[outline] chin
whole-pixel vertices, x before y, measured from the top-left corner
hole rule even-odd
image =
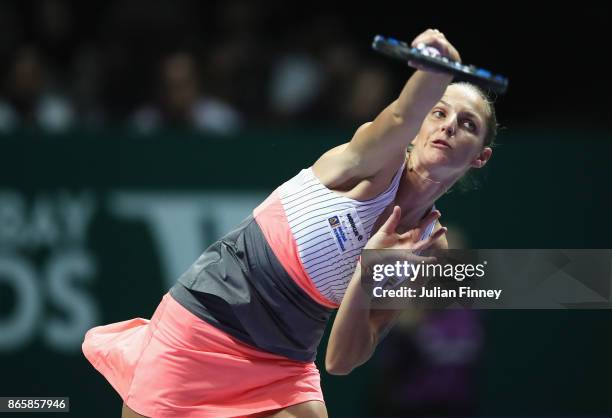
[[[443,150],[431,150],[434,152],[429,152],[426,158],[427,163],[432,166],[439,167],[449,166],[451,164],[451,160],[447,152]]]

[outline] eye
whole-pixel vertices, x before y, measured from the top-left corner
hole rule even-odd
[[[435,117],[440,118],[441,118],[445,117],[445,113],[441,110],[434,110],[432,113]]]
[[[464,120],[463,124],[466,128],[472,132],[475,132],[476,130],[476,124],[472,121],[468,119]]]

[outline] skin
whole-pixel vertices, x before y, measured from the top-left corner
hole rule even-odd
[[[492,156],[492,148],[483,146],[488,108],[479,94],[466,86],[450,85],[453,77],[434,72],[413,63],[408,63],[418,70],[410,78],[397,99],[386,108],[372,121],[361,126],[356,132],[350,142],[334,148],[322,155],[312,167],[314,173],[325,187],[356,200],[368,200],[385,191],[396,173],[408,157],[407,148],[409,144],[413,146],[394,201],[380,216],[373,229],[374,233],[364,248],[373,249],[420,249],[448,247],[445,237],[446,229],[439,224],[440,211],[430,211],[434,202],[471,168],[482,168]],[[360,269],[358,265],[334,321],[326,355],[326,369],[330,374],[345,375],[370,358],[382,336],[390,329],[398,315],[399,311],[363,309],[371,303],[360,290]],[[268,411],[252,417],[291,418],[328,418],[324,402],[310,401],[276,411]],[[442,33],[430,28],[415,38],[411,46],[423,43],[437,49],[442,56],[461,62],[459,54]],[[434,233],[425,240],[420,240],[423,230],[434,220],[437,224]],[[139,418],[144,417],[124,406],[121,418]]]
[[[414,138],[409,164],[405,169],[395,200],[381,215],[374,227],[377,231],[368,242],[366,248],[420,249],[435,248],[443,249],[448,247],[444,234],[447,230],[438,223],[434,234],[426,240],[420,241],[421,232],[432,222],[437,221],[441,214],[437,211],[429,213],[433,203],[470,169],[483,167],[492,155],[491,148],[483,146],[486,129],[487,106],[476,92],[465,86],[455,85],[447,88],[443,96],[427,113],[417,134]],[[347,374],[370,358],[382,336],[388,331],[399,315],[399,311],[386,310],[382,311],[363,309],[369,306],[369,302],[359,288],[361,268],[357,267],[343,300],[333,325],[326,355],[326,369],[332,374]]]
[[[127,405],[123,404],[121,418],[147,418],[146,416],[138,414],[130,408]]]
[[[433,203],[469,170],[482,168],[492,156],[492,149],[484,145],[489,107],[475,90],[463,85],[450,85],[451,77],[424,71],[417,71],[409,80],[398,98],[373,121],[360,127],[350,142],[334,149],[323,155],[313,167],[314,172],[330,188],[358,200],[369,199],[383,192],[405,160],[408,142],[413,145],[395,200],[381,215],[374,227],[375,232],[365,248],[400,248],[404,249],[447,248],[445,229],[438,222],[433,236],[423,241],[419,240],[424,227],[441,217],[439,212],[429,213]],[[400,312],[390,310],[380,311],[367,309],[370,302],[359,288],[360,270],[357,266],[333,325],[326,355],[326,369],[330,374],[346,375],[370,358],[382,336],[389,330]],[[414,40],[413,46],[420,42],[434,46],[449,58],[456,59],[458,55],[442,34],[429,29]]]
[[[323,418],[327,418],[328,416],[325,406],[322,402],[314,401],[309,401],[276,411],[268,411],[258,414],[251,415],[251,418],[300,418],[304,417]],[[123,404],[122,414],[121,418],[148,418],[148,417],[141,415],[130,409],[127,405]]]
[[[412,141],[413,146],[394,201],[380,216],[374,227],[375,233],[365,247],[369,249],[408,249],[449,248],[445,236],[446,230],[437,221],[441,215],[439,211],[430,212],[433,203],[472,168],[477,169],[484,167],[493,154],[491,148],[484,145],[489,107],[475,90],[463,85],[451,85],[446,88],[441,96],[423,117],[422,122]],[[360,269],[358,265],[348,288],[333,325],[326,355],[326,369],[330,374],[345,375],[370,358],[380,340],[389,330],[399,315],[400,311],[363,309],[370,303],[360,288]],[[329,188],[358,200],[370,199],[384,191],[406,157],[406,148],[400,144],[397,153],[402,156],[394,160],[393,153],[382,158],[387,166],[376,166],[372,175],[368,176],[349,170],[350,174],[341,173],[336,177],[331,176],[327,178]],[[342,155],[349,152],[353,141],[376,138],[376,134],[368,131],[385,128],[371,127],[374,122],[361,127],[351,142],[328,152],[312,167],[317,175],[342,160]],[[423,231],[432,222],[437,222],[435,232],[428,239],[420,240]],[[394,129],[387,129],[387,139],[393,139]],[[398,131],[411,132],[411,126],[404,126]]]
[[[404,232],[416,226],[421,218],[427,213],[435,201],[441,196],[472,168],[478,169],[484,167],[492,155],[492,149],[483,145],[486,132],[485,122],[488,112],[487,107],[478,93],[468,87],[459,85],[451,85],[447,89],[443,97],[431,110],[425,118],[419,132],[412,142],[413,148],[409,157],[410,168],[405,170],[394,202],[383,213],[375,226],[375,229],[390,216],[393,206],[400,205],[403,214],[397,229]]]

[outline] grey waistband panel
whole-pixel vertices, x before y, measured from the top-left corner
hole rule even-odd
[[[181,277],[170,292],[174,299],[195,315],[242,341],[261,349],[299,361],[311,361],[315,359],[317,347],[322,337],[332,310],[318,304],[303,291],[286,272],[272,251],[255,219],[250,215],[234,230],[209,247]]]

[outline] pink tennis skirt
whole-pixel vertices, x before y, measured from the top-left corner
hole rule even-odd
[[[166,293],[150,321],[138,318],[93,328],[87,332],[82,347],[85,357],[103,375],[119,394],[125,404],[138,413],[150,417],[158,418],[245,417],[266,411],[270,411],[313,400],[323,402],[319,372],[315,364],[300,362],[256,349],[237,340],[195,316]]]

